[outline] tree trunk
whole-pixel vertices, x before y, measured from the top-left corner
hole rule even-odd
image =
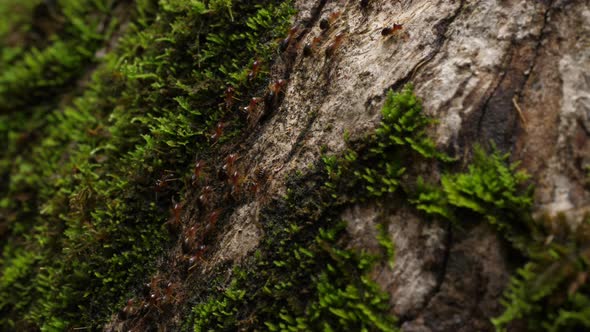
[[[55,273],[66,280],[54,282],[77,296],[54,290],[43,293],[49,303],[67,303],[45,312],[35,298],[17,306],[21,298],[0,303],[5,326],[34,330],[40,328],[103,328],[110,331],[145,330],[219,330],[314,329],[354,322],[370,330],[433,331],[527,331],[536,327],[534,320],[546,314],[542,329],[561,328],[568,331],[590,326],[555,317],[560,309],[589,318],[573,299],[590,293],[586,232],[590,202],[588,179],[590,164],[590,1],[460,0],[414,0],[296,1],[291,31],[259,73],[256,63],[212,83],[203,78],[233,70],[230,65],[189,83],[191,72],[204,71],[210,58],[193,56],[188,67],[168,72],[166,84],[151,83],[149,76],[167,65],[156,65],[141,77],[141,66],[101,74],[100,96],[85,103],[109,109],[80,131],[99,143],[91,143],[85,158],[73,160],[67,149],[50,158],[57,179],[76,179],[38,193],[33,185],[21,190],[0,187],[0,199],[22,202],[31,209],[0,208],[0,225],[7,240],[0,293],[14,286],[14,280],[29,280],[39,287],[11,293],[34,297],[35,289],[53,289],[37,279],[46,269],[43,262],[18,271],[12,257],[19,246],[65,262]],[[184,48],[199,54],[214,37],[200,34],[208,22],[187,27],[156,12],[194,11],[205,22],[218,13],[210,4],[180,5],[172,1],[156,2],[153,22],[139,14],[125,19],[130,3],[113,1],[110,15],[119,19],[111,38],[93,55],[99,66],[84,66],[86,74],[102,68],[100,59],[121,47],[126,51],[115,57],[121,67],[157,51],[172,62],[184,63]],[[145,225],[169,227],[171,238],[144,237],[164,250],[146,253],[146,260],[125,268],[122,290],[106,281],[104,272],[80,276],[69,270],[66,257],[83,262],[89,256],[134,249],[113,240],[117,236],[96,214],[123,203],[135,204],[116,226],[146,217]],[[425,135],[410,133],[384,150],[393,152],[402,166],[395,189],[373,196],[374,178],[366,180],[387,155],[376,153],[392,92],[411,91],[418,97],[424,116],[434,120],[424,126]],[[506,165],[497,177],[526,172],[531,176],[496,192],[491,188],[458,191],[479,207],[453,200],[449,182],[476,178],[478,151],[483,149]],[[528,262],[539,276],[563,276],[548,290],[521,297],[537,306],[504,324],[495,320],[511,307],[510,286]],[[225,112],[198,119],[208,125],[197,137],[180,134],[201,124],[155,130],[143,113],[160,106],[167,112],[228,108]],[[13,231],[26,210],[33,218],[63,221],[50,233],[64,241],[39,249],[30,249],[34,241]],[[346,300],[360,305],[352,316],[335,304],[323,311],[322,287],[335,286],[332,292],[368,287],[363,278],[374,281],[380,290]],[[58,118],[90,89],[87,74],[69,76],[67,88],[60,87],[53,107]],[[60,145],[82,150],[87,146],[74,138],[48,143],[30,133],[32,142],[22,151],[0,155],[6,165],[12,157],[16,163]],[[107,150],[118,143],[118,120],[142,128],[121,136],[134,142],[158,148],[117,153]],[[147,163],[133,170],[112,167],[92,179],[78,176],[90,171],[81,166],[89,162],[97,168],[134,155]],[[395,324],[378,325],[377,318],[356,312],[383,291],[387,305],[374,310],[396,318]],[[437,214],[428,212],[418,204],[422,178],[442,197]],[[131,184],[101,210],[100,194],[115,187],[107,172],[120,172]],[[113,292],[105,303],[97,293],[85,294],[85,280],[76,285],[67,275],[101,280]],[[29,100],[10,101],[13,91],[0,85],[0,116],[31,105]],[[155,34],[143,44],[119,43],[119,38],[137,31]],[[0,165],[0,173],[7,182],[17,182],[23,167]],[[526,186],[535,185],[527,209],[514,210],[509,200],[526,196]],[[14,44],[22,39],[40,48],[50,41],[34,33],[25,38],[13,33]],[[437,152],[431,157],[411,144],[428,136]],[[232,4],[222,11],[228,25],[245,20]],[[47,92],[27,85],[16,90],[20,96],[47,98]],[[77,304],[84,318],[63,318],[65,323],[51,325],[61,309],[75,313]],[[345,229],[331,242],[321,237],[342,220]],[[359,268],[366,254],[382,257],[367,268]],[[124,94],[116,90],[142,91],[151,85],[156,94]],[[382,256],[392,242],[395,254],[391,265]],[[81,187],[77,182],[101,178],[107,183]],[[53,190],[71,195],[58,202],[51,201]],[[73,240],[72,233],[81,229],[91,240]],[[170,217],[163,222],[149,214],[155,209]],[[55,18],[51,34],[69,24]],[[153,32],[160,19],[167,20],[162,35]],[[98,24],[100,33],[107,31],[111,21],[104,19]],[[200,139],[205,149],[182,149]],[[328,265],[349,280],[333,279]],[[264,50],[247,50],[262,62]],[[241,131],[228,134],[238,120],[243,122]],[[138,84],[117,85],[121,76]],[[234,95],[224,84],[244,88]],[[134,230],[130,238],[144,231],[141,222]],[[331,160],[337,164],[343,175],[329,168]],[[184,28],[192,32],[174,41]],[[204,163],[194,166],[194,152]],[[559,259],[548,258],[555,248]],[[204,90],[209,96],[197,103]],[[192,180],[182,175],[189,168]],[[53,136],[59,129],[43,132]]]

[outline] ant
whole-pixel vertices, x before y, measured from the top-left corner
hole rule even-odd
[[[248,81],[255,79],[261,68],[262,63],[258,60],[255,60],[252,65],[252,69],[249,72],[247,78],[248,76]]]
[[[182,203],[177,203],[174,198],[173,196],[172,199],[173,206],[171,210],[173,217],[167,222],[166,223],[168,227],[170,232],[177,233],[178,229],[181,224],[180,219],[181,219],[181,215],[184,204]]]
[[[188,258],[188,262],[189,266],[188,270],[189,272],[197,266],[197,262],[202,260],[202,257],[207,249],[207,245],[200,245],[197,250],[196,253]]]
[[[259,188],[259,184],[257,181],[253,180],[250,179],[246,184],[246,189],[251,193],[255,196],[258,192]]]
[[[155,190],[155,196],[156,202],[158,199],[158,193],[162,193],[168,189],[168,184],[171,182],[179,180],[179,178],[174,178],[174,176],[171,172],[167,174],[163,174],[159,179],[155,181],[154,192]]]
[[[235,162],[239,159],[239,156],[237,154],[231,153],[233,154],[229,154],[226,158],[226,161],[222,168],[228,175],[231,174],[231,173],[234,169]]]
[[[334,55],[334,54],[338,48],[342,43],[344,39],[344,33],[337,34],[332,44],[327,48],[326,47],[325,53],[327,57]]]
[[[197,160],[195,163],[192,176],[191,178],[192,180],[192,184],[195,186],[198,182],[204,175],[203,170],[205,166],[205,162],[201,160]]]
[[[151,293],[149,297],[149,301],[147,304],[152,306],[156,308],[159,312],[162,312],[162,310],[160,307],[161,301],[161,297],[159,296],[155,293]]]
[[[320,22],[320,29],[324,31],[328,30],[333,23],[341,14],[341,12],[337,11],[332,13],[327,17],[329,18],[323,18]]]
[[[250,176],[248,180],[245,184],[246,190],[248,190],[251,194],[256,195],[258,192],[261,186],[262,186],[267,182],[268,178],[267,171],[263,168],[258,168],[253,172],[253,176]]]
[[[219,209],[214,211],[209,214],[207,223],[204,228],[204,230],[202,234],[202,238],[205,238],[208,234],[214,230],[217,222],[219,218],[221,211],[221,209]]]
[[[230,177],[231,189],[232,187],[231,192],[233,194],[237,194],[239,190],[239,187],[243,180],[238,171],[234,171],[231,175]]]
[[[361,10],[362,9],[366,9],[368,7],[369,3],[370,0],[361,0],[360,3]]]
[[[287,81],[283,79],[278,79],[271,84],[269,88],[271,96],[273,95],[277,95],[284,90],[285,85],[286,87]]]
[[[248,118],[253,118],[253,114],[254,114],[256,110],[258,105],[262,100],[261,98],[253,97],[250,101],[248,106],[243,108],[244,111],[247,112],[248,116]]]
[[[219,122],[216,126],[214,133],[213,133],[210,138],[215,142],[213,144],[217,143],[220,138],[223,134],[223,132],[225,127],[225,123],[221,122]]]
[[[161,179],[156,180],[155,185],[155,191],[158,192],[162,192],[168,187],[168,183],[175,181],[180,179],[172,177],[175,176],[171,173],[167,173],[169,174],[164,174],[159,178]]]
[[[197,227],[195,226],[191,226],[185,233],[185,235],[182,243],[182,247],[183,251],[187,253],[192,251],[193,248],[196,241],[197,233]]]
[[[279,47],[280,51],[282,52],[286,50],[291,43],[295,34],[297,33],[299,29],[296,27],[292,27],[289,31],[288,36],[280,42]]]
[[[317,44],[321,41],[321,37],[314,37],[311,42],[307,42],[304,46],[303,51],[303,55],[304,57],[308,57],[311,56],[316,48]]]
[[[212,187],[207,185],[202,189],[201,194],[198,199],[201,204],[206,205],[210,202],[211,195],[213,191]]]
[[[403,29],[403,25],[394,23],[392,27],[386,27],[381,31],[381,35],[384,36],[388,36],[396,34],[396,32]]]
[[[162,280],[162,277],[158,275],[156,275],[151,278],[149,283],[146,283],[145,286],[149,289],[153,291],[160,287],[159,286],[159,285]]]
[[[270,112],[272,109],[277,103],[277,99],[280,93],[283,92],[285,87],[287,83],[287,81],[283,79],[279,79],[270,84],[269,88],[269,92],[266,94],[265,99],[265,112]]]
[[[162,295],[161,299],[163,303],[167,304],[171,304],[177,301],[177,295],[176,297],[177,289],[180,286],[176,283],[170,282],[168,282],[165,289],[164,290],[164,295]]]
[[[135,300],[133,299],[128,299],[128,300],[125,307],[122,310],[122,314],[123,318],[128,318],[135,315],[137,308],[135,304]],[[140,306],[141,308],[141,304],[140,302]]]
[[[177,203],[174,199],[174,197],[172,197],[173,207],[172,212],[173,212],[175,224],[180,224],[180,218],[181,214],[184,204],[182,203]]]
[[[225,92],[225,104],[227,109],[231,109],[232,105],[233,107],[233,102],[235,94],[235,90],[232,86],[228,86]]]

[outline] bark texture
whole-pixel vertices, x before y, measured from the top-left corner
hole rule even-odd
[[[379,120],[379,109],[387,91],[411,82],[424,103],[426,113],[440,121],[431,134],[439,145],[457,157],[467,161],[473,144],[493,142],[534,176],[536,214],[566,213],[578,220],[589,208],[589,194],[585,188],[586,168],[589,164],[590,102],[590,2],[583,1],[369,1],[365,8],[358,2],[321,0],[317,2],[299,1],[295,25],[303,27],[297,37],[300,46],[288,48],[272,71],[275,77],[289,79],[284,99],[279,109],[244,143],[248,152],[242,161],[271,171],[273,176],[267,187],[267,196],[284,194],[284,175],[304,169],[320,157],[320,147],[327,147],[328,153],[341,153],[344,148],[343,134],[358,139],[373,131]],[[485,225],[466,231],[457,231],[442,223],[424,221],[407,210],[378,207],[369,204],[352,207],[341,217],[349,222],[349,232],[354,240],[351,245],[366,248],[376,245],[369,240],[376,218],[390,218],[389,233],[398,249],[394,268],[382,267],[374,272],[375,279],[391,294],[393,312],[401,318],[403,331],[485,331],[493,329],[489,319],[501,313],[500,299],[510,274],[506,245]],[[237,210],[214,261],[239,260],[264,234],[256,230],[256,211],[263,202],[255,202]],[[403,30],[391,36],[382,36],[381,30],[394,24],[403,24]],[[339,12],[328,31],[320,30],[319,21]],[[307,58],[301,51],[306,43],[314,44],[313,54]],[[326,54],[338,38],[343,38],[343,43]]]

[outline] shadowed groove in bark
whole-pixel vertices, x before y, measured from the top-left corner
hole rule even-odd
[[[542,43],[549,7],[547,9],[534,14],[534,17],[544,17],[539,36],[533,40],[527,39],[517,41],[513,34],[509,46],[505,47],[506,53],[502,59],[498,74],[494,76],[493,87],[484,93],[483,100],[478,97],[472,99],[471,94],[466,97],[470,104],[474,106],[473,110],[463,118],[462,124],[457,136],[457,146],[458,152],[463,151],[468,158],[470,148],[474,142],[480,142],[487,146],[491,140],[503,151],[509,151],[514,144],[514,136],[520,125],[517,112],[512,102],[513,97],[520,96],[538,55],[538,47]]]
[[[417,308],[416,314],[399,317],[399,325],[403,326],[404,323],[412,321],[421,316],[424,311],[428,309],[428,307],[432,301],[440,291],[446,276],[453,239],[453,233],[452,226],[450,223],[446,225],[446,232],[444,240],[444,251],[442,259],[442,263],[440,268],[436,274],[436,284],[432,289],[426,296],[426,300],[423,305],[419,308]]]
[[[551,16],[551,14],[555,4],[555,0],[549,0],[548,8],[546,10],[544,14],[543,24],[541,28],[539,37],[535,46],[533,59],[529,68],[525,73],[525,79],[523,83],[518,92],[517,96],[520,97],[522,93],[522,89],[526,86],[533,70],[535,69],[540,50],[542,46],[543,41],[549,32],[547,30],[547,26]]]
[[[538,38],[535,42],[529,57],[528,64],[524,65],[527,59],[522,57],[519,51],[524,50],[528,47],[526,41],[517,44],[514,35],[511,40],[506,57],[501,69],[501,74],[497,84],[481,108],[481,114],[478,121],[477,130],[475,137],[480,137],[484,144],[492,140],[502,151],[509,151],[514,144],[515,137],[515,131],[519,126],[520,121],[518,121],[517,112],[512,102],[512,98],[520,96],[522,90],[526,84],[534,67],[539,54],[539,49],[545,36],[546,28],[550,15],[551,9],[553,2],[550,2],[543,14],[543,21]]]
[[[550,0],[548,7],[545,12],[543,19],[543,24],[541,28],[539,37],[533,51],[533,57],[530,65],[524,73],[524,76],[522,82],[515,92],[514,96],[518,101],[522,97],[523,91],[529,81],[531,74],[535,68],[539,55],[543,40],[544,40],[548,33],[546,28],[550,19],[551,14],[555,1],[556,0]],[[512,131],[514,138],[515,136],[515,141],[518,139],[517,134],[518,128],[525,126],[519,121],[514,121]],[[514,141],[511,145],[513,147],[514,145]]]
[[[490,92],[485,99],[482,106],[475,112],[480,114],[479,119],[478,117],[476,132],[473,139],[485,136],[482,133],[484,126],[484,122],[488,113],[490,102],[496,96],[502,85],[506,76],[507,71],[510,70],[510,63],[512,59],[515,52],[512,46],[514,45],[514,40],[512,40],[508,48],[509,51],[505,54],[500,71],[500,75],[496,77],[496,82]],[[505,149],[505,145],[498,141],[494,139],[494,143],[500,147],[503,151]],[[485,137],[481,141],[486,142],[492,139]]]

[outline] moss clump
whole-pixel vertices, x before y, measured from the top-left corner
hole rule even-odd
[[[590,218],[586,217],[579,225],[573,227],[574,222],[561,215],[553,218],[544,216],[535,222],[532,232],[527,235],[524,255],[529,259],[525,265],[516,272],[506,292],[503,303],[506,308],[503,314],[492,321],[499,331],[504,331],[513,326],[526,326],[527,330],[546,331],[580,331],[590,328],[590,287],[587,276],[590,272],[590,249],[588,245],[590,237]]]
[[[421,103],[414,94],[412,85],[408,85],[399,92],[388,91],[382,111],[382,121],[375,134],[369,137],[366,142],[357,143],[361,147],[356,151],[352,149],[347,151],[343,157],[327,156],[323,158],[330,178],[324,185],[335,192],[332,194],[336,197],[349,192],[354,192],[358,199],[381,197],[388,194],[396,193],[401,188],[404,192],[410,189],[410,184],[408,171],[414,171],[417,165],[431,160],[445,162],[453,160],[445,154],[437,150],[434,143],[426,134],[426,128],[434,122],[423,114]]]
[[[348,240],[343,232],[344,223],[340,223],[327,230],[319,229],[314,240],[304,240],[309,236],[305,230],[293,224],[287,231],[276,233],[279,237],[269,243],[253,262],[249,269],[236,273],[236,277],[222,295],[211,296],[207,301],[193,307],[193,319],[190,324],[194,331],[221,330],[231,331],[240,328],[279,331],[323,330],[328,331],[397,331],[395,318],[388,313],[389,305],[388,298],[370,278],[369,273],[374,264],[386,258],[346,249],[343,246]],[[269,249],[275,249],[279,253],[273,254]],[[290,247],[286,243],[294,243]]]
[[[508,155],[503,155],[494,150],[488,155],[481,147],[476,145],[472,162],[465,173],[447,173],[442,176],[440,186],[431,186],[420,180],[415,194],[416,198],[412,200],[418,209],[432,215],[438,215],[455,222],[459,220],[458,213],[467,210],[482,215],[489,222],[501,229],[513,233],[518,229],[522,229],[529,221],[528,213],[532,204],[532,187],[522,190],[528,177],[524,172],[516,171],[517,164],[511,165],[507,164]]]
[[[0,113],[14,112],[23,108],[53,100],[69,84],[80,75],[82,69],[92,61],[95,53],[116,26],[116,20],[110,20],[107,15],[108,1],[73,1],[68,0],[53,4],[49,2],[35,3],[31,14],[33,26],[29,34],[40,40],[39,34],[44,34],[45,39],[22,46],[11,46],[4,53],[4,66],[0,65],[3,70],[0,76]],[[30,6],[33,3],[25,1]],[[19,34],[13,30],[13,34]]]
[[[299,290],[308,290],[309,301],[305,303],[289,303],[289,298],[284,299],[288,303],[278,309],[278,317],[264,322],[270,331],[294,331],[309,330],[340,331],[397,331],[395,317],[388,314],[389,304],[388,297],[370,278],[368,274],[373,266],[385,257],[372,256],[365,253],[346,250],[338,242],[346,239],[340,238],[343,227],[342,223],[328,230],[320,229],[314,243],[308,247],[298,247],[292,251],[292,259],[272,262],[279,267],[288,267],[295,275],[276,284],[266,284],[262,290],[268,294],[274,294],[276,300],[281,298],[281,293],[292,294]],[[320,262],[320,270],[311,274],[311,287],[306,285],[311,271],[299,271],[310,266],[318,267]]]

